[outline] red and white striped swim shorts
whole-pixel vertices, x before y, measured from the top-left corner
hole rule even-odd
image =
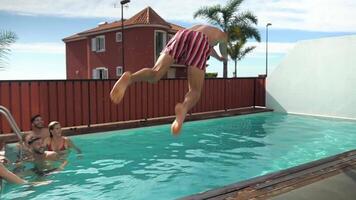
[[[194,66],[204,71],[206,67],[206,62],[210,54],[211,48],[208,41],[208,37],[204,34],[200,32],[187,29],[183,30],[179,30],[174,36],[167,44],[165,48],[162,52],[171,55],[175,60],[177,64],[182,64],[188,66]]]

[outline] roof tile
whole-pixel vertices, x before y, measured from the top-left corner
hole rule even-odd
[[[147,7],[136,14],[130,18],[126,20],[124,20],[124,26],[137,25],[143,24],[148,25],[161,25],[165,26],[174,32],[179,30],[184,29],[183,27],[173,24],[167,22],[156,13],[151,7]],[[65,38],[64,37],[63,41],[79,38],[85,35],[101,31],[103,31],[121,27],[121,21],[113,21],[115,22],[102,24],[96,27],[79,33]]]

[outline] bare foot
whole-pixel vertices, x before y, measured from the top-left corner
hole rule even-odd
[[[131,73],[129,72],[125,72],[120,78],[114,85],[110,93],[110,97],[113,102],[117,104],[120,103],[123,98],[124,95],[127,87],[129,84],[131,77]]]
[[[175,111],[176,117],[175,121],[172,123],[171,127],[171,131],[174,135],[178,135],[180,132],[185,118],[186,114],[187,111],[184,109],[183,104],[179,103],[175,106]]]

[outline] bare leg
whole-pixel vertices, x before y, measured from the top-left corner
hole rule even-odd
[[[187,112],[199,101],[201,93],[202,85],[203,87],[205,73],[204,70],[198,69],[199,68],[193,66],[189,66],[188,69],[188,80],[189,90],[185,96],[183,103],[177,103],[175,107],[175,111],[176,117],[175,121],[172,123],[171,128],[171,132],[174,134],[179,134]]]
[[[161,79],[164,74],[166,74],[171,64],[173,64],[174,60],[170,55],[166,54],[162,53],[164,54],[161,54],[153,68],[144,68],[140,70],[133,74],[129,72],[125,72],[120,78],[114,85],[110,93],[111,100],[116,104],[120,103],[123,98],[123,97],[128,86],[135,82],[146,81],[152,83],[154,83]]]

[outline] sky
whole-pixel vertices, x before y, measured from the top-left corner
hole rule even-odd
[[[61,39],[82,31],[96,27],[98,23],[105,21],[110,22],[121,19],[121,10],[119,0],[0,0],[0,30],[10,30],[18,34],[18,40],[10,47],[11,53],[7,58],[5,68],[0,69],[0,80],[26,80],[49,79],[66,79],[65,52],[65,45]],[[250,40],[247,46],[256,46],[255,50],[238,63],[237,73],[239,77],[256,76],[265,73],[266,47],[266,23],[273,23],[268,29],[269,41],[268,68],[270,74],[281,63],[288,53],[299,41],[315,39],[326,37],[332,37],[356,34],[356,0],[245,0],[239,8],[239,11],[251,11],[258,17],[258,28],[262,39],[260,43]],[[193,18],[193,13],[203,6],[225,5],[227,0],[140,0],[132,0],[124,10],[124,17],[129,18],[149,5],[166,21],[186,27],[201,23],[207,23],[203,18]],[[218,72],[220,78],[223,70],[222,64],[211,58],[206,72]],[[228,76],[231,77],[234,70],[234,63],[229,61]]]

